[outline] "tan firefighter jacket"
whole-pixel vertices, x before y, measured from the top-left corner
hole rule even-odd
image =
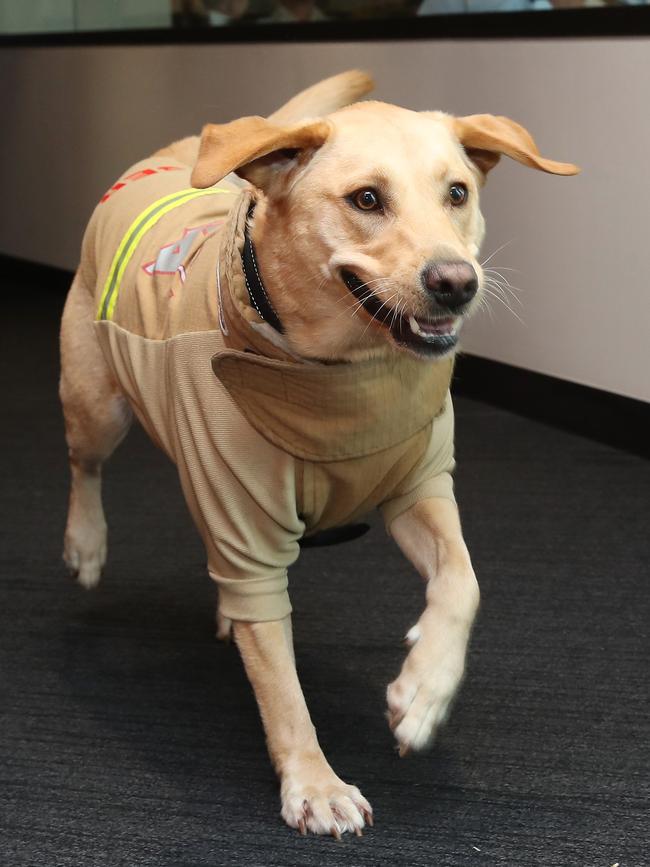
[[[154,156],[132,167],[109,191],[94,211],[83,243],[80,279],[96,297],[96,333],[111,369],[146,431],[177,465],[183,492],[206,547],[209,572],[218,584],[222,614],[233,619],[257,621],[281,619],[291,611],[287,588],[287,568],[297,559],[301,536],[354,521],[379,506],[388,527],[394,518],[420,500],[433,496],[453,499],[453,412],[448,392],[452,361],[426,362],[398,352],[382,360],[335,364],[304,361],[293,356],[279,333],[261,319],[249,302],[240,257],[247,211],[254,193],[231,178],[208,190],[192,189],[187,166]]]

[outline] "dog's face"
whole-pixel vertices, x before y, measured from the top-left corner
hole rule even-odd
[[[339,112],[331,117],[332,131],[326,143],[287,175],[277,174],[267,188],[266,205],[260,218],[265,236],[283,239],[272,247],[288,251],[280,285],[289,285],[296,305],[284,304],[289,336],[292,316],[307,307],[313,329],[307,327],[301,352],[332,357],[375,347],[391,346],[425,355],[440,356],[453,350],[460,324],[477,303],[482,271],[476,258],[483,235],[483,221],[479,208],[479,174],[441,118],[381,104],[364,103]]]
[[[429,357],[441,357],[455,350],[462,321],[474,310],[481,296],[482,270],[477,258],[485,227],[479,207],[479,190],[489,170],[510,143],[496,147],[493,130],[478,129],[471,118],[458,119],[439,113],[420,113],[380,103],[359,103],[317,121],[275,134],[266,122],[252,118],[227,125],[258,143],[233,167],[262,192],[255,211],[252,233],[264,283],[279,314],[292,349],[306,358],[349,359],[395,349]],[[220,179],[229,142],[223,140],[225,127],[207,128],[192,182],[201,187]],[[543,160],[526,131],[509,120],[510,127],[495,132],[514,135],[515,158],[548,171],[571,174],[575,167]],[[506,120],[479,115],[501,125]]]

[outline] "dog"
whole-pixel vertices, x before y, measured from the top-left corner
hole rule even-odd
[[[101,467],[125,435],[134,412],[154,441],[176,462],[185,498],[206,546],[209,573],[219,586],[218,636],[234,636],[260,709],[271,759],[281,783],[281,813],[286,823],[304,834],[360,833],[372,820],[372,808],[357,787],[345,783],[328,764],[316,737],[295,668],[286,577],[302,536],[350,523],[370,509],[380,507],[390,535],[426,581],[424,612],[407,634],[408,653],[398,676],[387,688],[388,720],[401,754],[426,747],[446,717],[463,675],[468,641],[480,596],[453,495],[453,411],[448,390],[461,326],[481,301],[484,278],[478,255],[485,229],[479,206],[480,187],[503,154],[531,168],[560,175],[576,174],[577,166],[542,158],[529,132],[509,118],[486,115],[459,117],[361,100],[373,87],[369,75],[352,70],[319,83],[298,95],[269,118],[249,117],[204,128],[201,136],[175,142],[130,169],[104,194],[90,221],[61,323],[61,393],[72,474],[63,558],[85,588],[96,585],[106,558],[106,528],[101,501]]]

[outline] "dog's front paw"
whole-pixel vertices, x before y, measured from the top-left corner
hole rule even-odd
[[[298,830],[304,835],[309,832],[320,835],[331,835],[338,839],[347,831],[361,836],[364,826],[373,824],[372,807],[355,786],[345,784],[324,761],[315,761],[313,757],[305,757],[291,763],[293,767],[283,773],[281,789],[282,817],[289,826]]]
[[[469,625],[455,619],[446,618],[438,613],[425,612],[419,622],[407,633],[406,640],[411,649],[396,680],[389,685],[387,690],[388,716],[389,724],[397,739],[400,755],[406,755],[409,751],[423,749],[431,742],[438,728],[447,718],[452,701],[462,680],[469,630]]]

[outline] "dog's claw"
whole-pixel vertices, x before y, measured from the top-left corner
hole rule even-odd
[[[408,648],[412,648],[420,639],[420,629],[417,623],[408,630],[402,641],[403,645]]]
[[[373,814],[370,810],[363,809],[362,811],[364,818],[365,822],[367,823],[369,827],[374,827],[374,821]]]
[[[364,824],[372,825],[371,807],[356,786],[345,784],[328,769],[327,775],[320,778],[316,777],[315,782],[305,785],[302,792],[295,790],[296,782],[289,777],[282,780],[282,806],[281,815],[290,827],[297,830],[303,837],[312,834],[330,836],[339,842],[346,833],[363,836],[362,831]]]
[[[399,744],[398,751],[400,758],[403,758],[410,754],[411,750],[410,746],[403,744]]]

